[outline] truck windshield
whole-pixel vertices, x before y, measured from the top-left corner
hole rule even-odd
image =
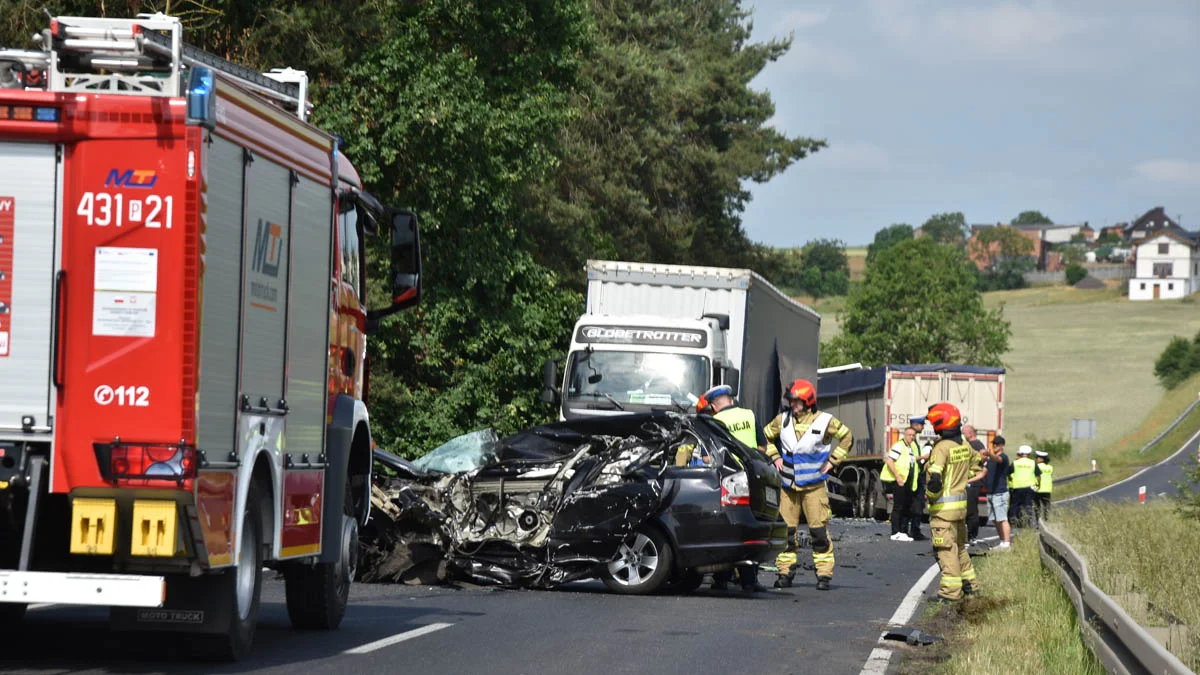
[[[566,400],[577,402],[585,401],[603,408],[623,409],[639,406],[665,407],[680,410],[689,409],[709,386],[708,359],[702,356],[666,353],[595,351],[577,351],[571,355]]]

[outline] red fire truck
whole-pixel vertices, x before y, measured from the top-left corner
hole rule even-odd
[[[289,617],[295,627],[335,629],[344,614],[357,556],[357,528],[369,517],[372,456],[364,368],[366,337],[382,316],[416,305],[421,295],[417,218],[410,212],[386,208],[365,191],[335,138],[308,123],[307,78],[291,68],[260,74],[183,44],[179,19],[158,14],[129,19],[57,17],[29,51],[0,50],[0,630],[18,620],[33,602],[109,606],[114,628],[195,632],[209,654],[240,659],[253,640],[264,566],[283,572]],[[366,246],[380,230],[391,240],[391,305],[367,311]]]

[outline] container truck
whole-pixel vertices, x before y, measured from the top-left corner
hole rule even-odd
[[[331,629],[343,618],[357,557],[357,529],[369,517],[372,458],[365,361],[366,337],[382,317],[420,301],[420,253],[415,214],[384,207],[365,190],[335,138],[308,123],[305,74],[290,69],[261,74],[183,44],[180,20],[157,13],[132,19],[55,17],[35,50],[0,50],[0,478],[0,631],[8,633],[32,602],[106,606],[116,628],[191,632],[206,656],[238,658],[248,653],[254,634],[265,565],[284,574],[287,611],[295,627]],[[391,234],[391,304],[372,312],[366,308],[366,238],[377,230]]]
[[[855,440],[850,455],[835,472],[836,481],[830,480],[831,501],[836,512],[854,517],[885,518],[890,512],[890,499],[884,495],[880,478],[884,456],[910,423],[911,418],[924,416],[931,405],[947,400],[961,410],[964,424],[971,424],[977,429],[979,438],[989,445],[1003,427],[1004,368],[939,363],[918,365],[890,365],[868,369],[856,364],[821,370],[817,388],[820,407],[851,427]],[[936,439],[927,424],[918,441],[923,445]]]
[[[751,270],[628,262],[589,260],[586,267],[588,280],[586,310],[574,326],[569,351],[563,359],[546,361],[543,399],[558,406],[559,420],[657,410],[691,411],[702,393],[716,384],[730,384],[742,405],[752,410],[763,425],[778,411],[784,386],[795,378],[817,378],[820,317],[814,310],[793,300]],[[560,381],[557,364],[566,363]]]

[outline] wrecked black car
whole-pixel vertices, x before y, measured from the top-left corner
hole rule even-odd
[[[585,419],[542,425],[500,440],[488,430],[460,437],[413,463],[379,450],[375,452],[379,470],[373,490],[374,516],[364,531],[359,580],[425,583],[450,579],[545,589],[574,580],[598,577],[615,593],[647,594],[669,585],[680,591],[695,589],[705,573],[732,569],[738,562],[771,560],[786,544],[786,526],[778,517],[780,479],[766,456],[734,439],[720,422],[704,416],[660,412]]]

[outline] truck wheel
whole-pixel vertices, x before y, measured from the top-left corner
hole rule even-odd
[[[621,594],[638,595],[650,594],[659,589],[670,578],[673,565],[673,552],[669,543],[659,531],[653,528],[646,528],[635,533],[621,545],[615,558],[606,565],[602,573],[602,580],[611,591]]]
[[[284,569],[286,604],[292,626],[297,629],[333,630],[337,628],[344,616],[348,602],[351,583],[355,577],[359,552],[359,543],[357,519],[353,515],[353,496],[348,475],[345,489],[342,522],[342,533],[337,561],[326,563],[289,565]]]
[[[883,483],[881,480],[876,482],[876,503],[874,513],[874,520],[881,522],[889,520],[891,510],[894,506],[894,499],[890,498],[884,491]]]
[[[868,501],[866,510],[864,514],[865,517],[881,520],[879,513],[879,501],[881,494],[881,487],[882,483],[880,479],[879,472],[875,470],[871,470],[869,475],[868,494]],[[886,503],[886,497],[884,499]]]
[[[263,504],[259,492],[252,486],[247,497],[247,506],[243,517],[242,536],[240,541],[238,562],[234,568],[225,572],[219,582],[220,593],[231,597],[232,602],[226,604],[230,613],[227,633],[215,635],[196,635],[198,652],[210,659],[224,661],[239,661],[249,654],[254,637],[261,592],[263,557],[263,536],[261,530]]]

